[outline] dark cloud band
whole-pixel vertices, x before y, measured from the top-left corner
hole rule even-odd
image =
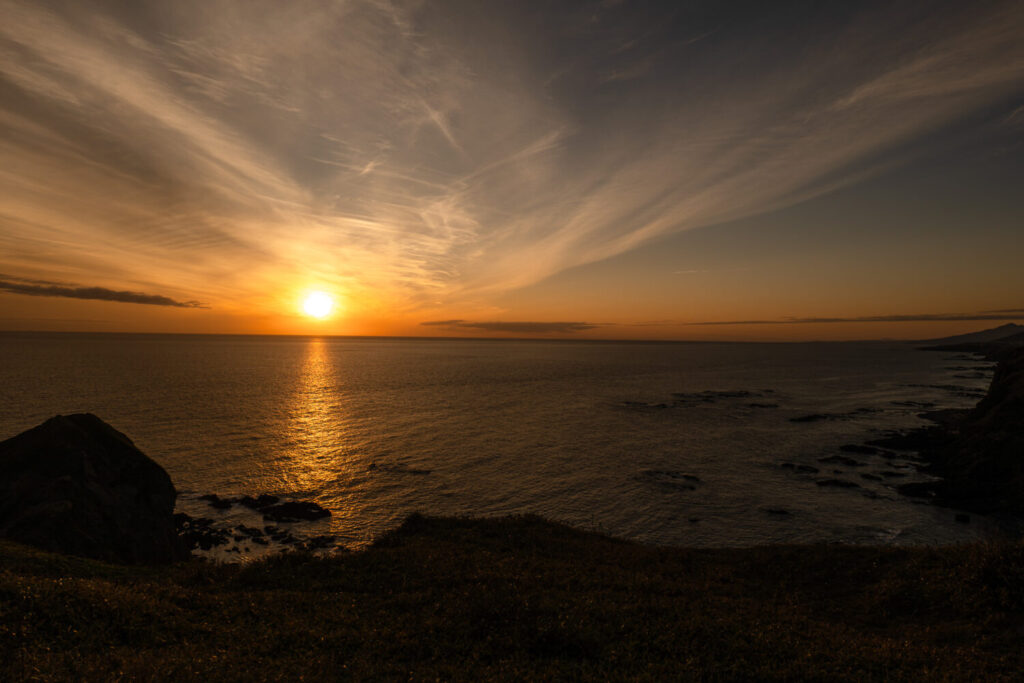
[[[77,287],[39,281],[21,280],[0,280],[0,291],[31,296],[50,297],[106,301],[181,308],[209,308],[199,301],[180,301],[161,295],[127,291],[120,291],[99,287]]]
[[[828,318],[818,317],[797,318],[793,317],[779,319],[761,320],[709,321],[682,323],[686,325],[713,326],[718,325],[768,325],[791,324],[840,323],[888,322],[966,321],[988,321],[1015,320],[1024,318],[1024,309],[1011,309],[1001,312],[991,312],[964,314],[919,314]]]
[[[583,331],[598,328],[598,324],[582,322],[517,322],[483,321],[478,322],[456,319],[424,322],[420,325],[438,327],[449,329],[472,329],[493,332],[533,333],[539,334],[548,333],[567,333]]]

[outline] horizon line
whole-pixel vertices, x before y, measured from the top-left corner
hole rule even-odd
[[[862,339],[749,340],[709,339],[653,339],[562,337],[506,337],[384,335],[276,333],[204,332],[156,332],[122,331],[44,330],[0,330],[0,334],[47,335],[108,335],[212,337],[251,337],[357,339],[445,341],[489,341],[493,342],[512,341],[537,342],[627,343],[653,344],[662,343],[685,344],[805,344],[832,343],[917,343],[941,340],[946,337],[919,339],[901,339],[890,337]]]

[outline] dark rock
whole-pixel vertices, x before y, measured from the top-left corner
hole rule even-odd
[[[309,538],[299,545],[299,549],[311,551],[309,550],[325,549],[330,547],[334,544],[336,537],[332,535],[317,535]]]
[[[849,457],[840,455],[833,455],[825,457],[819,459],[819,462],[834,464],[839,464],[852,467],[860,467],[865,465],[865,464]]]
[[[940,482],[913,482],[911,483],[903,484],[897,487],[897,491],[905,496],[929,498],[934,496],[936,487]]]
[[[781,508],[776,508],[765,508],[763,511],[769,514],[779,516],[787,516],[791,514],[788,510]]]
[[[679,402],[706,402],[710,403],[726,399],[751,398],[760,396],[760,393],[745,390],[727,391],[721,391],[708,390],[700,392],[692,393],[680,392],[676,392],[671,395]]]
[[[689,474],[677,471],[667,470],[657,470],[652,469],[642,471],[637,478],[642,481],[646,481],[667,488],[687,491],[696,490],[697,486],[701,481],[696,475]]]
[[[836,416],[828,414],[813,414],[790,418],[789,422],[801,423],[805,423],[823,421],[834,419],[836,419]]]
[[[946,391],[956,396],[968,398],[981,398],[985,393],[973,388],[960,385],[936,384],[908,384],[904,386],[915,388],[922,388],[937,389]]]
[[[882,481],[883,478],[881,476],[869,473],[861,473],[861,478],[871,481]]]
[[[755,408],[770,409],[779,408],[778,404],[772,403],[749,403],[747,407]]]
[[[263,537],[255,537],[250,540],[255,543],[266,546],[269,545],[269,541]]]
[[[260,508],[265,519],[280,522],[310,521],[330,516],[331,512],[314,502],[306,501],[291,501]]]
[[[970,523],[971,519],[970,515],[963,513],[957,513],[954,518],[956,522],[963,523],[965,524]]]
[[[879,453],[879,449],[871,446],[851,444],[840,446],[839,450],[845,452],[872,455]]]
[[[122,563],[139,564],[167,563],[188,557],[187,550],[176,532],[173,511],[177,493],[166,471],[145,455],[124,435],[90,413],[54,417],[40,425],[0,443],[0,536],[52,551]]]
[[[231,540],[241,540],[237,538],[232,539],[227,530],[215,528],[211,519],[207,518],[193,518],[184,513],[176,513],[174,517],[178,534],[189,550],[197,548],[208,550],[215,546],[226,544]]]
[[[802,473],[814,474],[820,472],[819,468],[808,465],[791,463],[792,462],[785,462],[780,465],[780,467]]]
[[[893,471],[884,471],[880,472],[881,477],[890,478],[900,478],[908,476],[906,473]]]
[[[903,407],[921,409],[933,408],[936,404],[932,402],[908,401],[892,401],[891,404],[896,406]]]
[[[850,488],[860,488],[858,484],[849,481],[831,478],[829,479],[823,479],[815,482],[818,486],[823,487]]]
[[[276,496],[268,494],[261,494],[256,498],[246,495],[237,501],[242,505],[255,510],[261,510],[269,506],[274,505],[280,502],[280,498]]]
[[[277,543],[286,544],[294,544],[297,540],[289,530],[281,530],[276,533],[270,535],[271,539]]]
[[[868,445],[899,451],[918,452],[931,448],[945,440],[945,435],[936,427],[928,427],[909,431],[904,433],[891,432],[884,437],[868,441]]]
[[[200,499],[208,502],[210,506],[219,509],[228,509],[233,505],[233,501],[225,498],[221,498],[216,494],[206,494],[199,497]]]
[[[955,409],[945,409],[941,410],[933,410],[918,414],[922,419],[926,419],[935,423],[941,426],[953,426],[964,419],[970,412],[969,410]]]
[[[671,407],[665,403],[649,403],[634,401],[623,401],[622,406],[627,408],[643,410],[648,409],[665,409]]]

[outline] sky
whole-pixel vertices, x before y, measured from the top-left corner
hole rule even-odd
[[[935,337],[1024,320],[1024,4],[1017,2],[699,2],[474,0],[112,1],[0,1],[0,330],[658,339],[793,340]],[[313,291],[334,300],[333,314],[318,320],[302,313],[302,302]]]

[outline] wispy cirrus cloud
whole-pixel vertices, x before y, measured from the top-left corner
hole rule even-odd
[[[101,287],[85,287],[37,280],[21,279],[14,279],[0,275],[0,292],[5,292],[29,296],[50,297],[105,301],[182,308],[210,308],[199,301],[179,301],[163,295],[129,291],[119,291]]]
[[[29,263],[33,272],[116,273],[126,282],[146,276],[210,301],[244,300],[303,277],[392,296],[399,306],[416,309],[441,299],[450,306],[535,282],[566,269],[623,253],[663,235],[781,207],[866,177],[896,157],[914,153],[930,133],[1014,96],[1024,83],[1024,9],[1019,3],[995,1],[935,6],[901,2],[822,12],[798,25],[776,20],[777,7],[718,8],[701,12],[682,4],[505,3],[331,2],[140,2],[101,8],[83,3],[0,0],[0,155],[0,266],[15,273]]]

